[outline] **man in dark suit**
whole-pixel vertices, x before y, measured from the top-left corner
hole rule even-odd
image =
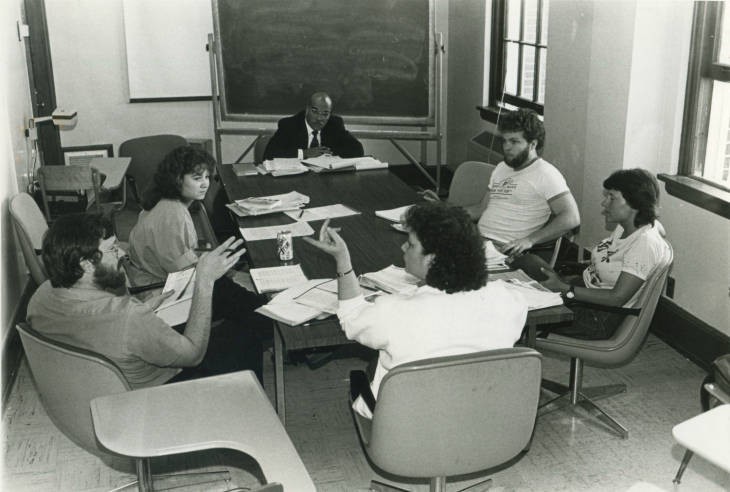
[[[343,119],[332,114],[332,102],[329,96],[323,92],[315,92],[309,99],[304,110],[295,115],[279,120],[277,130],[269,142],[264,153],[264,160],[279,157],[292,157],[307,158],[316,157],[323,154],[333,154],[345,158],[363,156],[363,148],[361,143],[345,129]]]

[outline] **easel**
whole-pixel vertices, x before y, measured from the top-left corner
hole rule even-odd
[[[441,185],[442,126],[441,113],[443,78],[443,66],[442,59],[444,51],[442,33],[435,33],[435,61],[434,65],[435,85],[435,100],[434,105],[435,127],[424,126],[419,130],[349,130],[353,135],[359,138],[388,140],[403,156],[421,172],[435,188],[435,193],[439,193]],[[257,137],[252,142],[234,162],[240,162],[254,147],[259,138],[275,133],[275,127],[246,128],[224,127],[221,118],[221,101],[218,82],[222,79],[222,68],[218,62],[217,57],[218,46],[213,34],[208,34],[208,42],[207,49],[209,54],[211,82],[215,154],[220,164],[222,159],[221,139],[222,135],[253,135]],[[405,140],[421,142],[421,156],[427,156],[427,141],[435,141],[437,158],[435,179],[428,173],[423,164],[416,159],[400,142]]]

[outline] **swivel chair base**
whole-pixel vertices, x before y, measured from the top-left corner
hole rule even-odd
[[[374,480],[372,479],[369,490],[373,492],[410,492],[406,489],[400,488],[395,486]],[[488,490],[491,486],[492,482],[492,478],[490,478],[474,484],[458,491],[459,492],[472,492]],[[446,481],[445,477],[438,477],[430,479],[430,492],[444,492],[446,489]]]
[[[574,409],[579,405],[590,414],[600,420],[619,435],[623,439],[628,438],[628,430],[621,424],[599,407],[594,401],[609,397],[626,392],[626,384],[617,384],[586,388],[582,388],[583,361],[572,357],[571,362],[569,386],[543,379],[541,384],[542,388],[558,395],[558,396],[539,406],[539,416],[561,409],[569,405]]]
[[[230,480],[230,473],[226,470],[153,475],[151,473],[149,459],[137,459],[136,462],[137,480],[116,488],[110,492],[119,492],[128,489],[143,492],[154,491],[156,486],[161,490],[173,490],[177,488],[182,488],[218,482],[222,480]]]

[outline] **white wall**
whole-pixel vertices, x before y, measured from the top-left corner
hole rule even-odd
[[[78,111],[78,125],[73,131],[61,132],[62,146],[112,143],[116,152],[120,143],[129,138],[160,133],[174,133],[191,138],[212,138],[213,132],[212,110],[210,102],[129,103],[129,91],[126,68],[126,55],[124,40],[122,0],[45,0],[58,106]],[[393,163],[407,162],[392,145],[382,140],[363,140],[366,152]],[[252,137],[224,136],[222,140],[224,162],[233,162],[252,141]],[[436,2],[436,30],[448,35],[448,2]],[[404,145],[418,158],[420,154],[420,143],[408,142]],[[431,143],[428,150],[429,163],[436,163],[435,144]],[[355,130],[369,127],[351,125]],[[258,128],[261,124],[243,125]],[[291,108],[293,113],[302,108]]]
[[[3,169],[0,175],[0,257],[0,291],[2,299],[0,318],[0,330],[3,346],[9,331],[10,323],[19,303],[20,296],[28,281],[28,277],[20,251],[16,244],[15,236],[8,210],[8,199],[28,184],[24,174],[30,158],[29,147],[24,135],[25,124],[31,115],[30,95],[25,58],[24,43],[18,40],[16,24],[21,18],[21,0],[0,1],[0,48],[0,65],[3,69],[0,79],[0,157]]]

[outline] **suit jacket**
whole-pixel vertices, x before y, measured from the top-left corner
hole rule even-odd
[[[312,136],[307,135],[305,120],[305,112],[301,111],[295,115],[279,120],[277,130],[270,140],[264,153],[264,160],[276,157],[297,157],[299,149],[307,149]],[[344,158],[364,156],[363,148],[361,143],[345,129],[343,118],[332,115],[318,136],[321,145],[329,148],[335,154]]]

